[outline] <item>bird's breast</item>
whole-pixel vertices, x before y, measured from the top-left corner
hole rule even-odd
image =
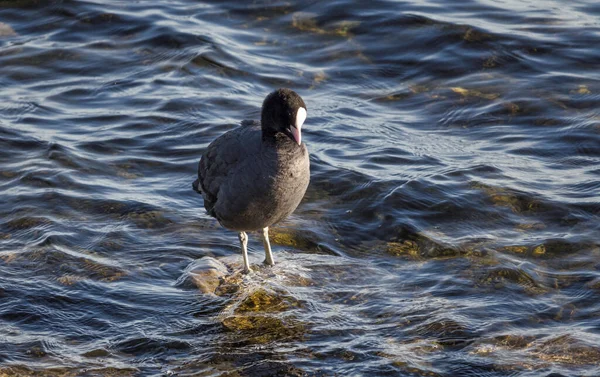
[[[246,175],[247,181],[230,182],[238,187],[234,190],[226,190],[238,195],[226,195],[227,199],[222,202],[222,216],[218,217],[223,226],[231,229],[248,231],[261,229],[271,225],[287,217],[297,208],[305,193],[309,183],[310,173],[308,154],[305,147],[300,153],[294,156],[286,155],[279,155],[274,158],[257,160],[245,168],[254,170],[256,174]]]

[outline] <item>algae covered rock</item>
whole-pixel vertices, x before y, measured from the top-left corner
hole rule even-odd
[[[214,294],[216,290],[222,282],[222,278],[226,275],[230,273],[229,268],[223,263],[212,257],[203,257],[189,265],[179,279],[177,284],[178,286],[195,287],[203,293],[207,293]]]

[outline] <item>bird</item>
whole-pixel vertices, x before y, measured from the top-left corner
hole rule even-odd
[[[198,165],[198,177],[192,184],[194,190],[202,195],[205,209],[209,215],[215,218],[223,227],[237,232],[243,256],[243,272],[248,274],[251,270],[248,259],[247,248],[248,237],[246,232],[260,231],[265,251],[264,265],[273,266],[274,261],[269,239],[269,227],[287,217],[296,209],[306,193],[310,179],[310,167],[309,154],[306,146],[302,141],[302,127],[307,116],[307,107],[302,98],[291,89],[280,88],[267,95],[262,104],[260,121],[242,121],[240,126],[223,134],[210,143],[202,155]]]

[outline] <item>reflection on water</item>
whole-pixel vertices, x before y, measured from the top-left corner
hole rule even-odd
[[[126,376],[159,375],[196,376],[346,375],[477,376],[600,376],[600,142],[599,7],[592,2],[443,1],[387,2],[220,2],[199,4],[182,0],[165,4],[14,0],[0,3],[0,360],[0,376]],[[272,229],[276,267],[261,267],[262,246],[255,234],[249,237],[254,274],[241,275],[237,237],[204,214],[201,198],[190,189],[199,156],[208,143],[243,119],[257,119],[264,94],[284,85],[300,92],[310,110],[304,134],[311,153],[312,185],[294,216]]]

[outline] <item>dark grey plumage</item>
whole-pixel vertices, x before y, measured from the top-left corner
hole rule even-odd
[[[217,219],[222,226],[240,232],[240,239],[244,253],[245,271],[248,267],[244,241],[246,231],[263,230],[267,263],[273,264],[268,245],[268,227],[289,216],[297,207],[304,195],[308,186],[310,176],[308,152],[305,145],[300,143],[300,129],[306,115],[306,106],[300,96],[288,89],[280,89],[268,95],[264,102],[261,115],[261,122],[244,121],[240,127],[225,133],[210,144],[201,158],[198,169],[198,179],[193,183],[194,189],[202,193],[205,208],[209,214]]]

